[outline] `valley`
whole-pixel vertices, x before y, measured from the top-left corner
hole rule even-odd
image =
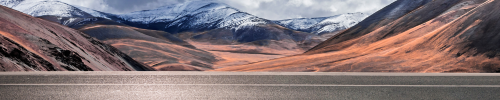
[[[180,71],[237,71],[250,72],[254,71],[289,72],[406,72],[429,73],[460,72],[500,72],[500,60],[498,32],[498,22],[500,14],[497,10],[500,1],[496,0],[399,0],[372,14],[355,12],[326,17],[286,19],[282,20],[270,20],[256,16],[220,2],[204,1],[191,1],[178,4],[163,6],[158,8],[121,14],[113,14],[52,0],[27,1],[23,0],[0,0],[0,4],[4,6],[3,10],[8,12],[1,17],[5,23],[1,36],[18,44],[15,48],[24,48],[12,50],[2,46],[4,62],[0,61],[0,65],[13,66],[1,70],[8,71],[29,71],[18,66],[32,66],[31,71],[59,70],[117,70],[113,66],[124,69],[133,70]],[[70,49],[70,54],[63,53],[64,57],[80,58],[89,62],[64,62],[55,54],[47,54],[54,45],[37,44],[37,38],[49,39],[50,43],[55,42],[59,48]],[[19,51],[23,53],[25,58],[13,58],[9,53],[15,53]],[[35,20],[37,26],[27,25],[28,20]],[[33,66],[47,66],[48,63],[57,67],[46,67],[37,69]],[[40,62],[29,65],[26,59]],[[31,35],[11,35],[25,32]],[[114,65],[108,61],[123,63],[120,65]],[[70,33],[70,36],[79,35],[74,37],[63,37]],[[109,52],[111,55],[98,53],[99,52]],[[26,16],[21,19],[15,18],[19,16]],[[105,56],[103,62],[100,56]],[[87,67],[77,67],[85,64]],[[32,39],[33,34],[36,38]]]

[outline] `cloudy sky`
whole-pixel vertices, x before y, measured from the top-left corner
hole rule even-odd
[[[323,17],[346,13],[361,12],[370,14],[375,12],[396,0],[211,0],[213,1],[225,3],[242,11],[264,18],[274,20],[297,18],[319,17]],[[182,3],[188,1],[193,1],[191,0],[59,0],[70,4],[82,6],[95,9],[100,11],[117,14],[127,13],[130,12],[157,8],[158,7]]]

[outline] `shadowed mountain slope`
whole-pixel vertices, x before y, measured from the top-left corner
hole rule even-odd
[[[200,71],[210,69],[213,67],[213,63],[222,59],[208,52],[201,50],[169,33],[161,31],[143,29],[132,27],[107,19],[96,17],[83,18],[75,17],[76,18],[68,17],[46,16],[41,16],[40,18],[62,24],[79,30],[102,41],[107,44],[111,45],[130,56],[134,59],[161,71]]]
[[[62,25],[64,25],[74,29],[78,29],[89,26],[100,25],[112,25],[125,26],[129,26],[115,21],[104,18],[98,17],[62,17],[50,15],[43,15],[45,16],[40,16],[36,18],[41,18],[46,20],[58,23]]]
[[[246,65],[216,69],[216,71],[310,71],[333,72],[425,72],[429,73],[440,72],[500,72],[499,36],[500,28],[498,28],[500,17],[500,0],[435,0],[431,1],[419,0],[399,0],[371,16],[352,28],[335,36],[313,49],[304,54],[255,63]],[[392,14],[396,16],[387,16]]]
[[[22,13],[3,6],[0,6],[0,35],[0,71],[142,71],[155,70],[137,62],[125,54],[113,47],[103,43],[98,40],[76,30],[49,21],[38,19]]]
[[[198,44],[209,45],[213,47],[219,47],[217,48],[206,48],[200,47],[200,49],[208,50],[227,51],[244,51],[250,53],[258,53],[281,54],[283,55],[298,54],[302,53],[306,50],[318,44],[322,41],[320,37],[311,35],[307,33],[291,30],[278,25],[256,25],[255,28],[251,28],[244,30],[240,30],[233,34],[233,31],[226,29],[216,29],[204,32],[194,33],[189,32],[178,34],[178,37],[189,41],[193,44]]]
[[[126,26],[108,25],[93,25],[95,26],[90,26],[79,29],[81,31],[87,34],[115,47],[133,58],[138,61],[146,64],[158,70],[165,71],[200,71],[209,69],[213,69],[213,63],[221,59],[210,53],[196,48],[190,44],[168,33],[160,31],[141,29]]]

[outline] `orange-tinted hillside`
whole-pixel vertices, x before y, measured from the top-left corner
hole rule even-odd
[[[399,0],[366,19],[359,24],[345,31],[338,34],[310,50],[304,54],[271,60],[245,65],[217,69],[214,71],[307,71],[330,72],[424,72],[428,73],[443,72],[500,72],[500,34],[500,4],[500,0],[408,0]],[[404,7],[409,9],[400,9]]]

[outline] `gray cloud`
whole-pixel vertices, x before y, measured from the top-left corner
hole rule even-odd
[[[169,5],[177,4],[185,2],[187,0],[105,0],[104,2],[115,10],[115,13],[128,13],[128,12],[144,10],[150,9],[154,9],[162,6]]]
[[[76,5],[91,8],[100,11],[117,14],[128,13],[130,12],[143,10],[154,9],[163,6],[177,4],[184,2],[188,0],[58,0],[69,4]]]
[[[396,0],[211,0],[227,4],[240,10],[263,18],[275,20],[284,19],[307,17],[322,17],[331,16],[339,14],[359,12],[368,13],[373,13],[384,7],[389,4]],[[87,7],[101,11],[106,12],[118,14],[131,12],[136,11],[144,10],[153,9],[163,6],[176,4],[188,1],[190,0],[59,0],[70,4],[77,5]]]
[[[339,14],[359,12],[368,13],[373,13],[384,7],[389,4],[396,0],[240,0],[233,2],[236,0],[219,0],[225,2],[230,5],[239,9],[264,18],[273,19],[284,19],[306,17],[323,17],[335,15]]]

